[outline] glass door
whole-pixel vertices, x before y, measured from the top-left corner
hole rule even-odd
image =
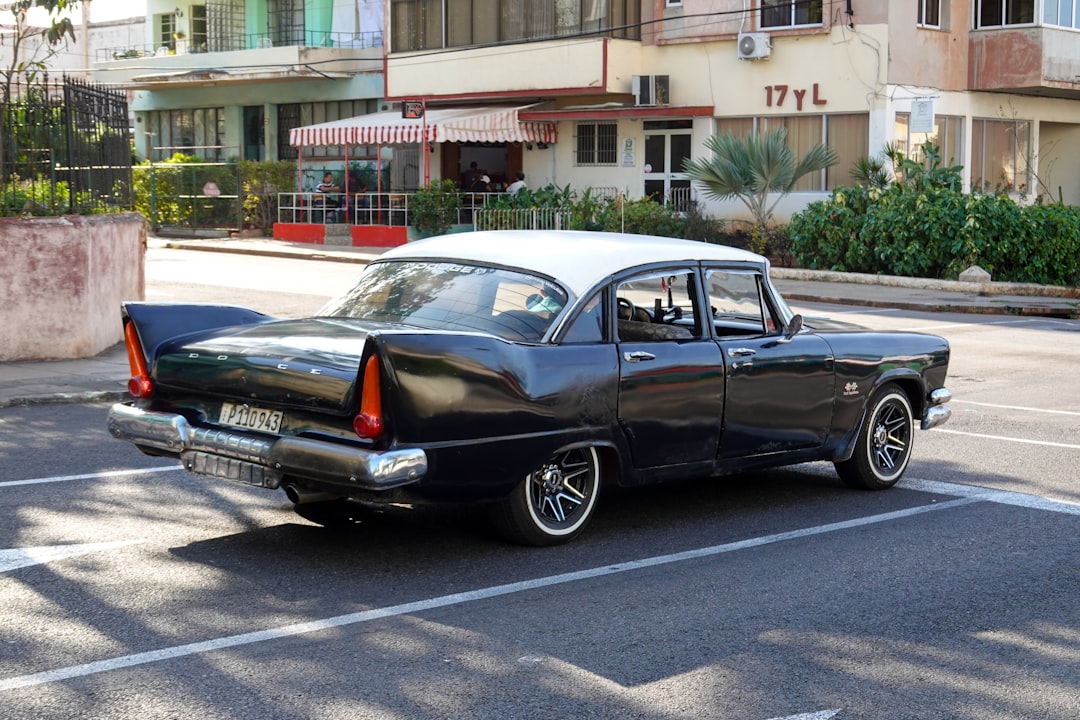
[[[670,121],[648,121],[644,124],[645,142],[644,195],[664,204],[670,204],[680,211],[687,209],[690,199],[691,181],[683,170],[683,162],[691,158],[692,120],[674,120]]]

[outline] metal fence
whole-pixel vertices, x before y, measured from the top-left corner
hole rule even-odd
[[[186,162],[182,163],[161,162],[134,166],[134,183],[139,201],[138,209],[155,229],[209,230],[242,229],[244,220],[241,169],[239,163]]]
[[[571,228],[571,212],[567,210],[560,210],[553,208],[528,208],[526,209],[483,209],[475,211],[474,222],[476,230],[538,229],[549,230],[559,230]]]
[[[317,192],[278,193],[278,223],[297,223],[407,226],[411,224],[409,205],[416,192],[321,193]],[[465,225],[474,224],[476,218],[494,198],[505,197],[505,193],[460,193],[462,202],[454,224]]]
[[[129,210],[133,205],[130,138],[126,95],[120,91],[65,76],[60,81],[46,77],[15,76],[9,84],[0,84],[0,215],[42,215],[73,214]]]

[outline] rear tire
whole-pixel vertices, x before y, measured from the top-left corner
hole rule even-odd
[[[593,514],[600,484],[600,461],[595,448],[588,447],[558,452],[522,480],[509,495],[495,506],[492,517],[495,526],[506,539],[519,544],[537,546],[549,546],[568,542],[580,534]]]
[[[896,484],[904,472],[910,460],[914,433],[914,418],[910,402],[904,392],[896,384],[886,384],[872,398],[865,422],[860,430],[852,457],[848,460],[834,463],[837,473],[845,484],[855,488],[877,490],[889,488]]]

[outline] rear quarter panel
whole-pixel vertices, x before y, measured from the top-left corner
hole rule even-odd
[[[383,401],[395,445],[426,448],[433,464],[427,485],[482,486],[508,489],[558,449],[587,442],[613,443],[612,432],[616,425],[617,356],[613,345],[518,345],[487,336],[440,333],[409,334],[383,333],[373,338],[388,376]]]

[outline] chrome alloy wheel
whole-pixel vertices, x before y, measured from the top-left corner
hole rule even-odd
[[[592,477],[595,473],[595,465],[589,451],[574,450],[558,455],[529,475],[529,508],[539,522],[554,526],[558,526],[573,522],[575,515],[594,491]]]
[[[850,458],[834,463],[840,477],[848,486],[876,490],[888,488],[896,484],[904,472],[911,457],[914,434],[914,420],[910,399],[899,386],[889,383],[878,390],[871,400],[866,418],[860,430]]]
[[[512,541],[528,545],[543,546],[565,543],[580,534],[593,513],[599,490],[601,477],[599,455],[594,447],[582,447],[559,451],[523,478],[507,498],[495,506],[493,518],[503,535]]]
[[[913,430],[910,410],[904,405],[894,399],[892,402],[885,403],[879,408],[870,437],[874,465],[881,476],[886,477],[905,467]]]

